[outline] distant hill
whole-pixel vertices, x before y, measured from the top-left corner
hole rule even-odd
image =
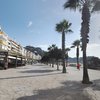
[[[43,56],[44,55],[44,51],[39,47],[28,46],[24,47],[24,48],[34,53],[36,53],[36,51],[39,55]]]
[[[69,57],[68,59],[69,63],[76,63],[77,62],[77,58],[75,57],[73,58]],[[92,56],[87,56],[87,61],[91,60],[92,58],[96,58],[100,59],[100,58]],[[81,56],[79,59],[80,64],[81,63],[83,63],[83,58]]]
[[[76,63],[77,62],[77,58],[75,57],[73,58],[69,57],[68,59],[69,63]],[[80,57],[79,60],[80,63],[82,63],[82,57]]]

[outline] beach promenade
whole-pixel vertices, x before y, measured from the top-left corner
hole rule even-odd
[[[82,79],[82,71],[83,69],[78,70],[74,67],[67,67],[67,73],[65,74],[62,73],[62,69],[61,66],[59,71],[56,70],[56,66],[53,68],[47,65],[40,64],[36,64],[34,65],[29,65],[21,67],[6,69],[8,70],[0,70],[0,100],[100,100],[100,71],[96,70],[90,70],[89,68],[89,72],[90,80],[93,81],[93,84],[89,85],[85,85],[81,83]]]

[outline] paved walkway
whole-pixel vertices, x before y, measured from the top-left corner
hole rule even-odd
[[[100,71],[94,70],[89,70],[90,80],[93,81],[93,84],[89,85],[84,85],[81,83],[82,77],[82,67],[80,71],[75,68],[76,67],[67,67],[67,72],[66,74],[62,74],[61,67],[59,72],[58,70],[57,72],[56,67],[52,68],[50,66],[39,64],[36,65],[28,65],[23,67],[13,68],[6,70],[0,70],[0,100],[100,100]]]

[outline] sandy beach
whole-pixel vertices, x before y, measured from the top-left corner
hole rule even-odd
[[[21,67],[6,69],[8,70],[0,70],[0,100],[100,100],[100,71],[96,70],[90,70],[89,68],[89,72],[90,80],[93,81],[93,84],[89,85],[85,85],[81,83],[82,79],[82,71],[83,69],[78,70],[74,67],[67,67],[67,73],[65,74],[62,73],[62,69],[61,66],[59,71],[56,70],[56,66],[53,68],[49,66],[41,64],[36,64],[34,65],[29,65]]]

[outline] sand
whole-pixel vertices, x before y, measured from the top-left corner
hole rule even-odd
[[[11,68],[6,70],[0,70],[0,100],[100,100],[100,71],[98,70],[88,70],[89,72],[89,76],[91,81],[93,81],[93,84],[87,85],[81,84],[82,78],[83,73],[82,75],[83,68],[82,68],[79,70],[76,69],[76,67],[67,67],[67,73],[65,74],[62,73],[62,68],[60,65],[60,70],[58,71],[56,70],[56,66],[53,68],[47,65],[41,64],[36,64],[34,65],[29,65],[15,68]]]

